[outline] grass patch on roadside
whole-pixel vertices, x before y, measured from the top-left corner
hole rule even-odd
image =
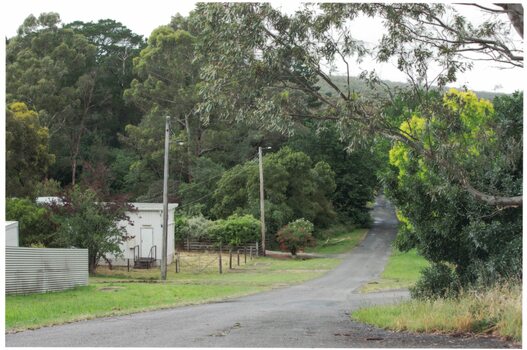
[[[356,320],[383,328],[399,331],[452,333],[464,333],[493,334],[517,341],[521,341],[522,327],[522,309],[521,305],[522,293],[521,285],[504,285],[485,291],[472,291],[462,293],[460,297],[455,299],[441,299],[429,301],[413,300],[396,305],[368,307],[353,312],[352,318]]]
[[[420,276],[420,271],[430,265],[424,258],[419,255],[415,249],[405,252],[401,252],[394,248],[380,279],[373,281],[371,281],[361,287],[360,291],[365,293],[385,290],[389,290],[407,288],[413,286]]]
[[[347,252],[351,250],[363,240],[369,229],[361,228],[351,230],[346,226],[336,226],[323,232],[322,235],[328,237],[324,239],[318,239],[315,247],[306,248],[305,252],[323,254],[338,254]]]
[[[66,291],[38,294],[6,296],[6,331],[27,329],[98,317],[117,315],[184,305],[209,302],[246,295],[303,282],[320,276],[341,263],[340,259],[282,260],[262,257],[249,261],[244,265],[223,274],[215,273],[174,273],[174,265],[170,266],[166,282],[159,282],[159,269],[126,271],[126,269],[115,269],[99,268],[99,275],[90,278],[90,285]]]

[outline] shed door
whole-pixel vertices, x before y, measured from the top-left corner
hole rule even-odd
[[[141,242],[140,240],[141,257],[148,257],[149,254],[152,246],[154,245],[153,228],[141,228],[140,231],[140,236]]]

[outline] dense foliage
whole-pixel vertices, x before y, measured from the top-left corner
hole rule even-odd
[[[62,198],[62,203],[53,205],[54,217],[59,225],[54,242],[56,246],[83,248],[88,249],[88,264],[90,273],[94,273],[101,259],[109,261],[108,255],[121,256],[120,245],[126,237],[125,227],[127,219],[126,212],[134,209],[125,203],[113,202],[109,203],[101,202],[97,194],[92,189],[84,189],[76,186]]]
[[[341,220],[365,227],[371,224],[368,202],[372,201],[379,186],[376,175],[383,167],[381,154],[377,151],[366,148],[361,148],[351,152],[346,151],[346,144],[339,139],[338,133],[334,125],[329,124],[323,129],[317,132],[312,122],[307,128],[299,130],[290,138],[287,144],[293,149],[307,153],[314,162],[324,161],[329,164],[335,175],[335,190],[331,196],[331,200],[335,210]]]
[[[8,105],[6,113],[6,164],[7,172],[6,187],[8,196],[27,196],[32,194],[36,186],[46,175],[49,167],[55,160],[54,155],[49,152],[48,140],[49,138],[48,129],[41,126],[38,115],[35,111],[29,110],[25,103],[16,102]]]
[[[180,241],[184,239],[197,240],[202,240],[210,238],[209,229],[213,222],[207,219],[201,215],[191,217],[179,216],[176,220],[177,231],[176,241]]]
[[[401,228],[396,243],[400,249],[406,250],[416,247],[423,256],[436,264],[417,286],[416,295],[445,294],[446,286],[458,280],[463,285],[478,283],[492,283],[504,278],[522,278],[522,217],[521,208],[509,207],[497,208],[483,204],[454,183],[446,181],[440,176],[442,172],[401,142],[396,142],[390,151],[390,168],[386,176],[387,193],[397,207]],[[471,171],[469,175],[474,182],[500,193],[519,193],[522,188],[522,155],[508,150],[515,149],[514,145],[522,142],[523,98],[519,93],[510,96],[496,97],[494,104],[478,98],[473,94],[451,90],[438,101],[443,113],[435,113],[432,118],[426,119],[420,116],[424,112],[418,108],[412,112],[412,116],[401,124],[401,129],[408,132],[409,137],[421,133],[428,133],[426,147],[433,149],[439,140],[433,136],[449,137],[448,155]],[[445,122],[457,125],[445,136],[440,133]],[[445,271],[454,268],[452,273]],[[433,282],[437,279],[445,282]]]
[[[260,226],[260,221],[249,215],[235,215],[230,216],[226,219],[217,220],[211,223],[207,230],[209,236],[217,242],[231,246],[238,246],[244,244],[255,242],[259,240]]]
[[[292,220],[303,217],[321,226],[327,225],[336,216],[331,201],[331,197],[335,189],[335,175],[330,166],[324,160],[314,164],[308,155],[302,152],[294,151],[290,147],[285,147],[276,152],[270,153],[263,157],[264,182],[265,188],[266,225],[270,233],[274,233],[281,227]],[[211,212],[217,217],[224,217],[234,213],[243,214],[251,214],[257,218],[259,214],[259,179],[258,164],[254,162],[246,162],[225,172],[220,180],[214,193],[215,204]]]
[[[51,210],[48,207],[39,205],[28,199],[22,198],[8,198],[6,201],[6,220],[18,221],[19,229],[19,246],[43,245],[47,247],[53,247],[55,239],[55,232],[58,226],[57,222],[53,219]]]

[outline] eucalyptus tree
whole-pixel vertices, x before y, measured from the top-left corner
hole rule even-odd
[[[131,79],[131,60],[143,44],[142,37],[136,35],[119,23],[109,20],[101,20],[97,24],[77,22],[63,26],[59,15],[55,13],[43,13],[38,18],[32,15],[28,17],[20,27],[16,36],[9,39],[6,49],[7,67],[7,80],[6,89],[8,101],[21,101],[27,104],[29,108],[37,111],[42,124],[49,129],[51,149],[58,159],[48,174],[57,178],[64,184],[70,183],[74,184],[79,178],[78,174],[85,160],[98,152],[90,152],[90,147],[95,143],[116,145],[116,133],[124,128],[120,125],[132,121],[137,112],[123,104],[122,91],[128,86]]]
[[[71,172],[71,182],[74,183],[76,178],[77,164],[82,142],[92,115],[91,110],[96,103],[94,90],[96,77],[95,62],[96,47],[88,42],[86,38],[60,26],[60,16],[55,13],[43,13],[37,18],[32,15],[27,18],[19,29],[16,37],[10,39],[6,47],[6,101],[20,101],[26,103],[29,108],[37,111],[42,125],[48,128],[50,134],[51,148],[57,157],[57,168],[65,163],[69,165]]]
[[[7,197],[23,197],[32,196],[36,183],[44,179],[48,168],[55,160],[54,155],[50,153],[49,146],[49,138],[48,129],[41,126],[38,114],[34,111],[30,110],[24,103],[18,102],[8,104],[6,112],[6,192]]]
[[[522,204],[522,196],[518,193],[505,195],[488,188],[478,188],[473,185],[474,179],[452,155],[456,150],[443,138],[433,150],[423,147],[423,139],[413,137],[399,127],[400,123],[389,118],[381,112],[393,101],[367,99],[351,89],[349,74],[352,65],[371,56],[382,62],[396,57],[399,69],[408,73],[414,95],[418,98],[438,84],[438,89],[455,80],[458,72],[471,68],[470,60],[460,56],[468,50],[493,56],[498,62],[503,60],[512,65],[522,64],[521,50],[514,48],[505,49],[503,39],[509,34],[502,20],[487,21],[478,27],[469,23],[466,18],[456,13],[450,6],[433,4],[332,4],[308,5],[291,15],[285,14],[266,4],[199,4],[196,9],[195,22],[201,33],[198,52],[208,60],[200,72],[204,81],[200,91],[204,101],[197,110],[205,116],[219,110],[224,114],[240,120],[264,121],[273,129],[289,133],[300,120],[333,121],[350,147],[369,143],[372,137],[380,136],[404,143],[423,156],[427,163],[436,165],[441,171],[443,177],[456,184],[480,201],[492,206],[517,206]],[[379,43],[378,50],[373,50],[354,37],[351,23],[362,15],[381,17],[386,24],[387,31]],[[327,67],[341,61],[348,70],[348,83],[343,87],[334,83]],[[435,64],[442,68],[438,76],[428,79],[430,64]],[[318,85],[321,81],[333,90],[331,96],[319,93]],[[380,82],[373,72],[364,72],[363,77],[373,84]],[[320,104],[314,108],[308,101],[315,101]],[[428,38],[430,31],[438,36]],[[430,118],[434,115],[430,112],[423,114]]]
[[[197,65],[193,62],[195,37],[187,31],[180,29],[175,29],[170,26],[166,25],[155,29],[150,36],[147,45],[134,60],[134,72],[136,76],[133,80],[129,89],[124,92],[127,100],[135,105],[146,115],[154,113],[160,115],[167,115],[172,117],[175,130],[185,130],[187,139],[189,143],[194,139],[192,131],[197,124],[192,114],[194,105],[197,100],[196,87],[199,77]]]
[[[64,26],[71,29],[76,33],[83,35],[88,41],[96,47],[96,53],[97,79],[95,88],[98,92],[99,101],[97,106],[101,119],[97,126],[98,131],[103,134],[108,143],[113,146],[117,146],[117,133],[123,131],[126,124],[138,124],[140,115],[138,109],[125,103],[123,96],[125,90],[130,87],[133,76],[133,60],[146,45],[146,40],[140,35],[134,33],[121,23],[110,19],[102,19],[96,22],[89,22],[75,21]]]

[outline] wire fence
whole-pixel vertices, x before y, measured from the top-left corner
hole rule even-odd
[[[188,241],[184,249],[180,249],[176,252],[175,261],[175,267],[176,273],[212,273],[216,272],[220,274],[246,264],[254,258],[259,256],[258,248],[258,243],[243,246],[233,247],[229,246],[225,247],[221,245],[208,242]]]

